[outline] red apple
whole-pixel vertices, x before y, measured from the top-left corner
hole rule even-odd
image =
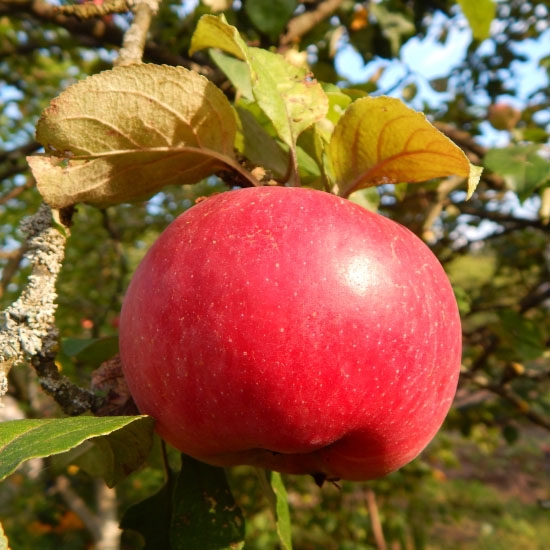
[[[300,188],[264,187],[225,192],[200,203],[176,219],[157,240],[134,274],[123,305],[120,322],[120,351],[126,380],[140,412],[155,417],[158,433],[177,449],[207,463],[223,466],[249,464],[294,474],[310,473],[318,479],[364,480],[379,477],[396,470],[416,457],[435,435],[449,410],[457,385],[461,356],[461,328],[455,297],[443,269],[427,246],[405,227],[332,194]]]

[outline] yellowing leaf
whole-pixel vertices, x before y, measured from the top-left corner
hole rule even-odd
[[[490,27],[496,12],[496,3],[492,0],[457,0],[457,1],[469,23],[472,30],[473,37],[478,40],[483,40],[490,37]]]
[[[103,206],[147,197],[169,184],[186,184],[195,183],[223,168],[230,168],[249,178],[235,160],[233,148],[236,132],[236,118],[230,103],[219,89],[205,78],[183,68],[143,64],[121,67],[92,76],[69,88],[53,101],[43,114],[37,125],[37,140],[44,145],[47,155],[29,157],[29,163],[45,201],[55,209],[83,202]]]
[[[386,183],[417,182],[452,175],[462,176],[468,179],[468,198],[472,194],[478,182],[482,169],[471,165],[462,150],[427,121],[424,115],[409,108],[398,99],[386,97],[371,98],[367,97],[356,101],[350,106],[335,127],[327,152],[335,181],[341,196],[347,196],[356,190]]]
[[[223,14],[218,17],[210,15],[204,15],[199,21],[192,37],[189,51],[189,55],[192,55],[198,51],[208,48],[217,48],[228,53],[242,60],[246,60],[248,47],[236,28],[228,24]]]

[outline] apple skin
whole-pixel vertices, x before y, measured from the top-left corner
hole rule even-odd
[[[155,418],[157,432],[175,448],[204,462],[221,466],[248,464],[292,474],[312,474],[319,482],[328,479],[366,480],[386,475],[414,459],[434,437],[448,412],[456,390],[461,360],[461,328],[456,300],[443,268],[427,246],[406,228],[349,201],[324,192],[302,188],[260,187],[223,192],[197,204],[175,220],[161,235],[136,270],[125,297],[120,320],[120,352],[128,387],[140,411]]]

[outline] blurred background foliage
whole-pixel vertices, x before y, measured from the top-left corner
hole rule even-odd
[[[550,427],[550,155],[549,136],[550,11],[546,0],[442,0],[410,1],[294,0],[190,1],[163,0],[151,29],[143,61],[185,66],[209,77],[233,100],[234,90],[205,52],[188,58],[189,40],[201,14],[223,12],[249,42],[308,62],[318,80],[376,95],[392,95],[425,112],[435,124],[464,150],[472,163],[485,166],[483,178],[472,199],[465,203],[464,184],[451,178],[419,185],[383,186],[351,198],[408,226],[426,241],[443,263],[454,286],[463,319],[464,339],[463,372],[455,403],[443,430],[422,456],[401,471],[373,483],[318,487],[308,478],[287,478],[296,549],[439,548],[542,548],[550,538],[550,446],[547,434]],[[18,229],[21,218],[37,210],[40,200],[24,157],[40,150],[33,129],[43,108],[67,86],[89,75],[111,67],[131,16],[123,14],[80,19],[58,10],[55,0],[1,0],[0,5],[0,308],[7,306],[20,294],[28,275],[24,240]],[[62,340],[58,363],[67,375],[88,387],[92,370],[112,354],[122,296],[135,266],[163,228],[198,197],[225,189],[224,183],[212,178],[196,186],[171,187],[145,203],[98,209],[79,205],[59,283],[58,324]],[[85,510],[101,518],[102,484],[73,465],[47,459],[36,468],[16,473],[0,486],[0,517],[14,549],[73,549],[89,547],[92,539],[86,517],[75,511],[75,497],[82,499]],[[247,548],[277,548],[274,524],[253,472],[239,467],[229,475],[247,520]],[[12,370],[4,418],[58,416],[56,405],[39,391],[30,366]],[[162,485],[158,457],[152,456],[147,467],[122,482],[116,491],[118,514]],[[139,548],[137,538],[124,534],[122,548]]]

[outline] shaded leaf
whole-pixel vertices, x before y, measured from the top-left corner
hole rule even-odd
[[[32,419],[7,421],[0,424],[0,480],[11,474],[24,461],[34,458],[41,458],[65,452],[89,439],[110,434],[134,423],[145,423],[145,432],[153,430],[153,420],[149,417],[143,416],[121,417],[106,417],[102,418],[87,416],[69,418],[53,419]]]
[[[211,57],[228,78],[234,87],[239,91],[243,98],[252,101],[254,98],[252,89],[252,85],[250,77],[250,71],[248,65],[243,61],[216,49],[211,49],[209,53]]]
[[[113,487],[121,480],[136,470],[146,461],[153,445],[154,432],[153,430],[154,422],[149,422],[149,425],[134,423],[130,424],[123,430],[118,430],[106,436],[92,440],[96,448],[100,451],[102,459],[102,469],[95,474],[104,479],[108,487]]]
[[[255,0],[252,2],[246,2],[244,6],[246,13],[255,27],[261,32],[267,35],[275,41],[279,35],[284,29],[287,23],[297,6],[297,0]]]
[[[195,183],[223,168],[231,168],[247,178],[234,158],[233,148],[236,131],[236,121],[232,107],[222,92],[205,78],[183,68],[143,64],[121,67],[92,76],[70,87],[52,102],[37,124],[37,140],[45,146],[46,156],[33,156],[28,159],[39,189],[46,202],[57,209],[81,202],[86,202],[100,206],[146,198],[167,185]]]
[[[236,504],[229,488],[223,468],[213,467],[182,454],[182,466],[173,495],[173,510],[170,537],[172,550],[196,548],[223,550],[228,549],[235,550],[244,547],[244,535],[245,527],[242,513]]]
[[[548,161],[540,155],[541,147],[535,144],[529,145],[519,145],[498,149],[489,150],[484,158],[484,165],[489,169],[502,176],[509,188],[516,192],[522,201],[530,197],[534,191],[550,179],[550,170]]]
[[[91,365],[98,365],[114,356],[118,351],[118,336],[112,336],[111,337],[95,338],[64,338],[61,342],[61,351],[68,356]]]
[[[523,362],[540,358],[545,352],[547,348],[545,344],[543,334],[539,326],[535,321],[525,318],[522,314],[510,309],[506,309],[498,312],[499,322],[495,327],[495,331],[501,338],[503,347],[506,351],[505,355],[507,359],[514,359]]]
[[[243,155],[253,163],[273,172],[275,177],[282,178],[286,172],[288,165],[288,156],[275,140],[257,120],[249,109],[238,105],[237,110],[240,120],[242,130],[238,135],[236,141],[236,147]]]
[[[95,438],[59,457],[59,463],[76,465],[93,477],[103,479],[109,487],[113,487],[120,481],[139,468],[145,461],[149,455],[153,444],[153,433],[152,423],[133,423],[106,436]]]
[[[424,115],[409,108],[398,99],[386,97],[366,98],[355,100],[337,124],[328,147],[328,156],[340,195],[346,196],[359,189],[382,184],[406,182],[413,183],[451,175],[463,176],[468,179],[468,198],[473,193],[481,174],[481,169],[470,164],[462,150],[427,121]]]
[[[145,549],[155,550],[158,549],[170,549],[170,526],[172,514],[172,498],[177,477],[176,475],[170,475],[166,484],[156,493],[150,497],[130,507],[124,514],[120,523],[120,527],[125,530],[130,529],[141,534],[145,541]]]

